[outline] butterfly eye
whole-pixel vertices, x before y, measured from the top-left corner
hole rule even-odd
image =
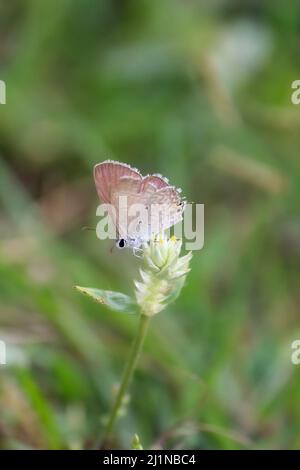
[[[125,248],[126,245],[126,241],[123,239],[119,239],[121,240],[118,240],[116,244],[119,249]]]

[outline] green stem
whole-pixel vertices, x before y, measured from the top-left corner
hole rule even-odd
[[[147,330],[150,319],[150,317],[142,314],[141,313],[138,329],[132,345],[129,357],[124,369],[122,378],[120,386],[108,421],[104,432],[103,441],[101,448],[105,448],[109,443],[116,420],[123,402],[124,397],[127,391],[129,385],[139,357]]]

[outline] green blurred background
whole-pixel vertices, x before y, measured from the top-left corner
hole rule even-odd
[[[300,368],[291,364],[291,342],[299,338],[300,185],[299,156],[300,107],[291,104],[291,82],[300,78],[300,3],[295,1],[229,0],[200,1],[192,0],[75,0],[1,0],[0,5],[0,79],[7,83],[7,103],[0,106],[0,336],[7,343],[7,366],[0,366],[0,444],[2,448],[90,448],[99,437],[137,324],[135,317],[110,312],[73,290],[75,284],[132,293],[140,262],[129,252],[110,252],[111,243],[98,241],[94,233],[82,230],[83,225],[95,226],[98,201],[92,177],[92,165],[109,157],[137,166],[143,173],[160,172],[183,190],[188,200],[205,204],[205,249],[194,253],[190,275],[178,301],[153,320],[131,391],[131,401],[116,430],[114,447],[129,448],[134,433],[138,433],[145,448],[207,448],[211,449],[300,448]]]

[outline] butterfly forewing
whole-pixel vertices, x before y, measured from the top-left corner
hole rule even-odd
[[[94,170],[94,177],[96,188],[98,195],[102,202],[107,203],[111,203],[111,198],[118,185],[121,178],[126,176],[134,180],[142,181],[142,176],[137,169],[133,169],[128,165],[115,162],[109,160],[102,163],[95,165]]]

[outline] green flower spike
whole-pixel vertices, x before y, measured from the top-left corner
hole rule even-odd
[[[153,316],[161,311],[171,302],[177,298],[185,281],[186,276],[189,271],[189,264],[192,257],[191,252],[184,256],[180,257],[182,241],[173,236],[168,240],[161,236],[153,239],[143,246],[145,267],[139,271],[143,281],[135,281],[136,292],[135,292],[137,304],[139,305],[142,314],[149,316]]]

